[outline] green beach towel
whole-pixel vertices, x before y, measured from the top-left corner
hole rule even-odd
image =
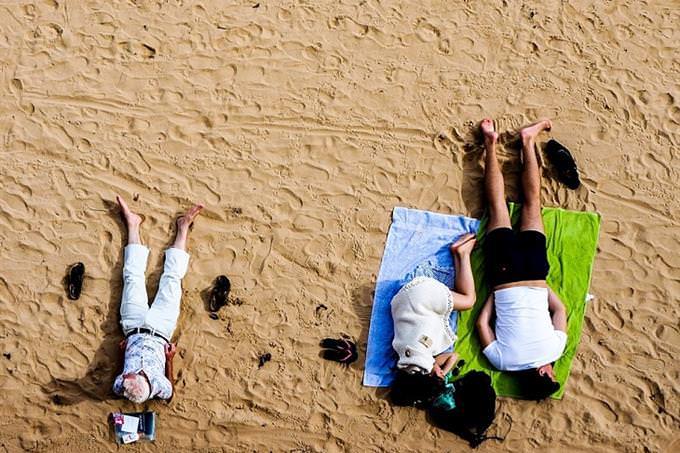
[[[590,285],[593,261],[596,252],[600,223],[600,215],[595,213],[570,211],[558,208],[542,208],[542,216],[547,239],[547,252],[550,268],[547,283],[557,294],[565,305],[568,317],[567,330],[568,339],[563,356],[555,363],[554,370],[561,387],[552,397],[560,400],[565,393],[565,386],[581,335],[581,330],[586,308],[586,298]],[[471,310],[461,312],[458,321],[458,339],[454,349],[465,362],[460,375],[470,370],[483,370],[491,375],[493,386],[499,396],[522,398],[517,385],[508,373],[497,371],[488,361],[482,352],[476,331],[475,322],[489,292],[484,274],[484,260],[482,250],[488,218],[484,217],[478,233],[478,245],[472,256],[472,264],[477,294],[477,302]],[[513,225],[518,225],[520,214],[520,205],[510,202],[509,208]]]

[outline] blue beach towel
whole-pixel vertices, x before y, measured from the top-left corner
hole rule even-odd
[[[468,233],[476,233],[479,227],[479,221],[468,217],[441,214],[406,208],[398,207],[393,210],[392,221],[388,234],[383,257],[377,281],[370,324],[363,385],[375,387],[386,387],[392,383],[397,356],[392,347],[394,331],[390,307],[391,300],[403,285],[415,276],[431,276],[452,288],[454,273],[452,258],[448,246],[462,235]],[[457,313],[455,310],[450,319],[452,330],[456,331]]]

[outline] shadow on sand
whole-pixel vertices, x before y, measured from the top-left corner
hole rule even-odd
[[[86,399],[101,401],[116,398],[112,391],[112,386],[115,376],[122,366],[123,355],[118,345],[123,338],[119,325],[119,311],[122,288],[122,268],[123,256],[121,252],[118,257],[109,280],[110,294],[105,318],[100,327],[103,339],[85,373],[81,378],[71,380],[55,378],[43,387],[43,392],[48,395],[54,404],[61,405],[70,405],[77,404]],[[118,224],[125,238],[126,231],[121,221],[117,205],[110,202],[105,202],[109,210],[110,215],[119,220]]]
[[[56,405],[75,405],[87,399],[97,401],[103,401],[118,398],[112,391],[112,387],[115,377],[122,369],[124,354],[120,349],[119,345],[123,338],[119,322],[119,313],[122,290],[123,249],[126,243],[121,241],[120,248],[121,252],[114,266],[109,280],[110,294],[105,318],[100,326],[103,339],[85,373],[81,378],[71,380],[55,378],[43,387],[43,391]],[[124,241],[127,235],[127,231],[120,216],[120,211],[117,204],[109,201],[105,201],[110,215],[116,219]],[[148,294],[155,294],[163,267],[162,261],[152,272],[148,272],[146,280],[154,282]],[[174,243],[174,234],[164,246],[169,247]]]
[[[361,325],[361,331],[357,341],[357,348],[359,352],[359,359],[352,366],[360,369],[362,373],[362,381],[365,367],[367,344],[375,290],[376,282],[360,284],[352,292],[352,308],[357,316]],[[375,395],[382,399],[387,399],[389,394],[389,388],[374,388]]]
[[[473,124],[466,132],[460,145],[462,156],[461,160],[462,168],[462,174],[461,195],[467,211],[467,215],[476,218],[482,218],[485,212],[484,164],[485,152],[482,135],[477,124]],[[521,142],[517,133],[511,131],[500,133],[497,145],[497,154],[504,180],[506,200],[519,202],[521,195]]]

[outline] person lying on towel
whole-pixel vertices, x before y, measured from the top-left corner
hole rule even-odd
[[[545,399],[560,388],[555,380],[552,364],[562,355],[566,344],[566,310],[559,298],[546,284],[549,268],[540,202],[540,175],[534,141],[540,132],[550,130],[551,122],[547,119],[521,129],[523,171],[521,177],[524,196],[519,232],[513,231],[504,193],[504,182],[496,156],[496,143],[498,136],[492,120],[486,119],[480,123],[486,147],[485,186],[490,212],[484,249],[486,274],[492,291],[477,319],[477,327],[484,354],[494,367],[500,370],[515,372],[519,384],[529,399]]]
[[[173,375],[172,362],[177,348],[171,341],[180,311],[180,302],[182,293],[181,282],[187,271],[189,262],[189,254],[185,251],[190,227],[204,205],[198,204],[189,209],[185,214],[177,219],[177,233],[173,245],[165,251],[165,259],[164,268],[153,304],[149,307],[145,283],[145,272],[149,251],[141,242],[140,233],[141,217],[131,211],[123,199],[116,196],[128,231],[128,243],[124,250],[123,285],[121,308],[121,324],[125,338],[120,345],[125,354],[122,373],[114,380],[113,392],[139,404],[153,398],[169,400],[173,395]]]
[[[456,271],[453,291],[438,280],[428,277],[416,277],[401,288],[391,301],[391,311],[394,324],[394,337],[392,345],[399,357],[397,364],[397,372],[391,389],[390,396],[393,403],[402,406],[415,406],[423,407],[441,391],[444,378],[457,362],[457,354],[447,351],[451,349],[456,337],[449,324],[449,319],[452,312],[470,309],[474,304],[476,296],[470,260],[470,255],[476,242],[476,237],[472,234],[465,234],[450,246]]]

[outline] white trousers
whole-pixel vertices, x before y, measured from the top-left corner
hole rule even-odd
[[[174,332],[180,312],[180,304],[182,292],[181,280],[187,272],[189,260],[189,253],[176,248],[170,248],[165,251],[165,260],[163,273],[160,279],[158,290],[151,307],[149,307],[145,281],[145,273],[150,249],[140,244],[129,244],[124,248],[123,289],[120,313],[121,317],[121,325],[125,335],[134,328],[146,328],[154,330],[170,340]]]

